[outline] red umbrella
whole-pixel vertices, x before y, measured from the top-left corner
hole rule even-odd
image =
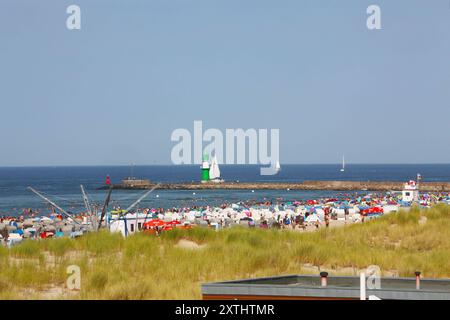
[[[175,220],[171,221],[165,224],[170,225],[179,225],[182,223],[178,220]]]
[[[147,227],[157,227],[166,225],[167,224],[163,221],[159,219],[154,219],[152,220],[151,220],[143,224],[145,225],[142,226]]]

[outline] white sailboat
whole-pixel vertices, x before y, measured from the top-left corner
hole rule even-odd
[[[345,170],[345,156],[343,156],[342,163],[342,168],[339,170],[342,172],[346,171]]]
[[[222,182],[225,180],[221,179],[221,175],[219,167],[216,156],[214,156],[211,162],[211,165],[209,171],[209,177],[210,181],[215,182]]]
[[[279,161],[277,160],[275,165],[275,169],[278,173],[281,169],[281,166]]]

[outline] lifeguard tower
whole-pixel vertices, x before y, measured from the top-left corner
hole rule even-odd
[[[405,183],[402,193],[402,201],[411,203],[414,202],[418,202],[419,200],[419,191],[418,184],[413,180],[408,181],[410,182]]]

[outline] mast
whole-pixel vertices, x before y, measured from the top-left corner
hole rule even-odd
[[[53,207],[57,209],[66,216],[75,222],[75,223],[80,224],[80,223],[73,218],[71,214],[70,214],[60,207],[55,203],[46,197],[41,194],[37,191],[31,187],[28,187],[28,189],[37,195],[45,201],[52,205]]]
[[[98,219],[97,214],[97,210],[95,209],[93,210],[89,202],[89,199],[83,185],[80,185],[81,190],[83,197],[83,201],[85,205],[86,209],[91,221],[93,229],[97,229]]]
[[[97,230],[100,230],[102,222],[106,213],[107,208],[109,204],[110,199],[113,188],[114,187],[110,186],[107,196],[105,200],[104,206],[103,206],[101,215]]]
[[[122,214],[123,215],[125,215],[137,205],[152,192],[160,185],[158,182],[158,184],[154,186],[151,190],[148,191],[137,200],[125,210]]]
[[[82,191],[83,199],[86,209],[88,213],[88,214],[92,215],[93,213],[90,205],[89,200],[86,193],[84,188],[83,185],[80,185],[81,191]]]

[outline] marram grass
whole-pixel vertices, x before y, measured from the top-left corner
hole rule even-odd
[[[50,239],[39,241],[26,241],[11,249],[0,248],[0,299],[26,298],[38,299],[201,299],[200,285],[205,282],[287,274],[316,273],[320,270],[326,270],[333,274],[351,274],[370,265],[378,265],[385,275],[413,276],[415,270],[421,270],[424,276],[432,278],[445,277],[450,278],[450,206],[440,205],[426,210],[414,209],[408,212],[394,213],[372,221],[340,228],[322,229],[317,232],[307,232],[251,229],[238,227],[220,231],[198,227],[191,230],[175,230],[164,234],[158,238],[152,235],[138,234],[125,239],[119,235],[106,232],[92,233],[77,239]],[[69,265],[78,265],[81,271],[81,288],[77,291],[71,291],[66,288],[67,275],[66,270]],[[190,240],[201,246],[195,250],[176,246],[181,239]]]

